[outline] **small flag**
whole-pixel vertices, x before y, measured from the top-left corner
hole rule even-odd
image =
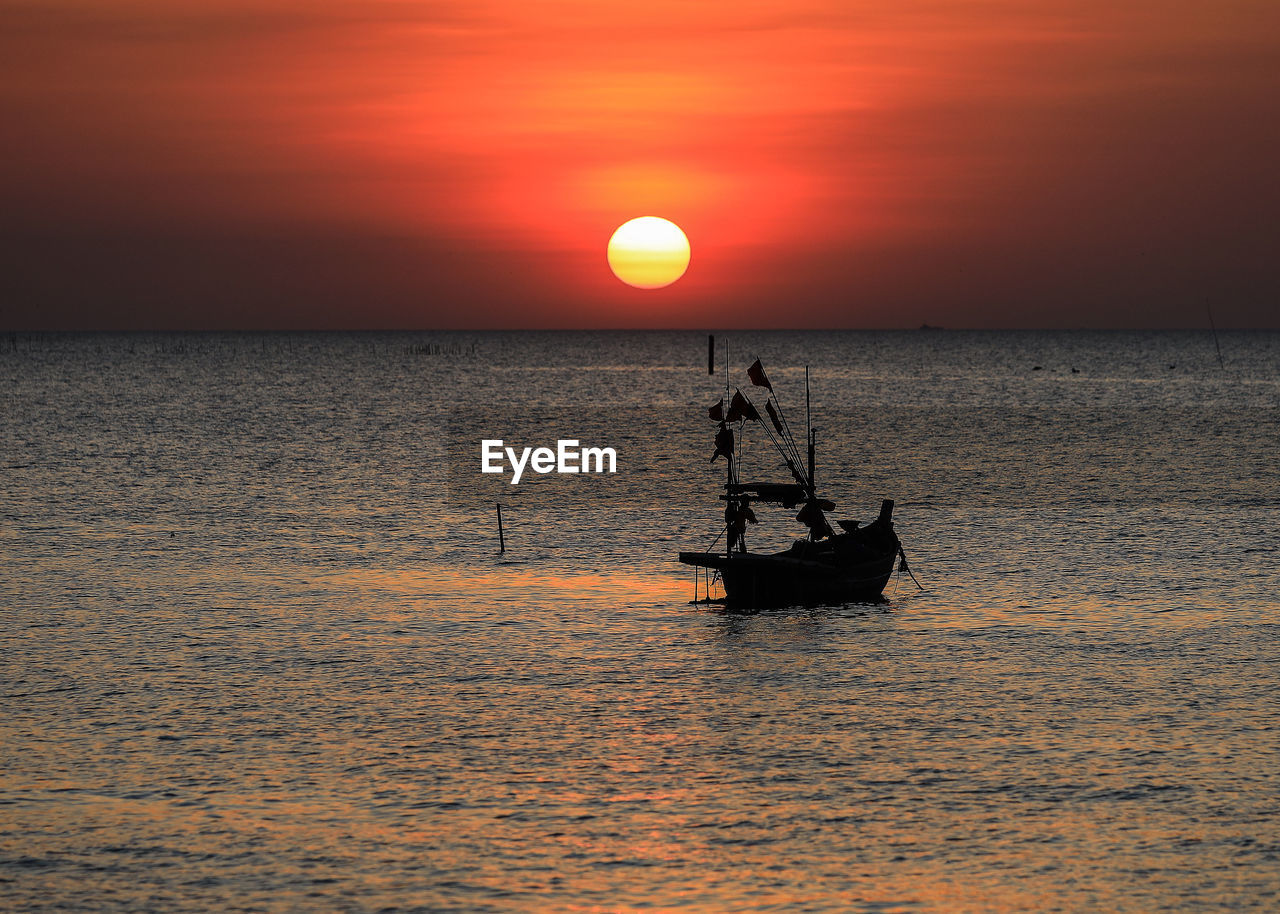
[[[731,429],[722,422],[715,439],[715,451],[710,459],[713,463],[717,457],[723,456],[730,461],[734,453],[734,437]]]
[[[755,408],[739,390],[735,390],[735,393],[730,405],[730,421],[734,421],[742,418],[760,421],[760,416]]]
[[[772,392],[772,387],[767,377],[759,359],[757,358],[747,371],[748,376],[753,386],[763,387],[768,389]]]
[[[785,435],[779,416],[774,407],[772,401],[766,401],[766,410],[770,418],[772,423],[779,435]]]
[[[723,398],[716,404],[709,408],[708,413],[710,419],[717,421],[723,421],[724,417],[723,412]]]

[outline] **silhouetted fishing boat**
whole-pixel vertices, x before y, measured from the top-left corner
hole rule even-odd
[[[835,533],[825,516],[836,507],[831,501],[818,497],[815,482],[816,437],[807,416],[807,461],[803,461],[782,409],[758,358],[747,371],[752,385],[770,391],[764,405],[767,420],[739,389],[709,409],[709,418],[719,422],[712,461],[723,456],[728,464],[725,491],[720,497],[725,503],[724,552],[680,552],[679,562],[712,570],[722,583],[727,606],[761,607],[879,601],[898,560],[906,570],[906,559],[892,523],[893,500],[883,500],[878,518],[864,527],[855,521],[837,521],[842,532]],[[752,503],[774,503],[788,509],[801,508],[795,518],[808,528],[808,535],[780,553],[766,554],[747,552],[745,534],[747,525],[757,523]],[[736,445],[745,423],[757,422],[780,455],[795,482],[754,484],[742,482]],[[806,370],[806,408],[809,394]]]

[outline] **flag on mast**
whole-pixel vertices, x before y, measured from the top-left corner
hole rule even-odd
[[[741,419],[760,421],[760,416],[756,409],[745,397],[740,390],[736,390],[730,404],[728,421],[737,421]]]
[[[774,427],[780,435],[785,437],[785,433],[779,415],[773,405],[772,401],[767,400],[765,404],[766,410],[771,420]]]
[[[758,357],[754,362],[747,370],[747,374],[753,386],[763,387],[768,389],[772,392],[773,389],[767,377]]]

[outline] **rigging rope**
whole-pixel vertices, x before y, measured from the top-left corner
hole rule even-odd
[[[916,585],[920,590],[924,591],[925,589],[915,577],[908,565],[904,550],[899,544],[898,555],[900,559],[899,572],[906,571]]]

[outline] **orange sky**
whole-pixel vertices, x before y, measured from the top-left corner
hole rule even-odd
[[[1280,327],[1280,181],[1280,5],[1270,0],[1129,2],[1112,0],[692,3],[652,0],[630,7],[598,0],[430,2],[398,0],[168,0],[0,0],[2,328],[91,328],[693,326],[1201,326],[1207,301],[1223,325]],[[621,221],[653,213],[680,223],[694,247],[687,276],[666,290],[640,291],[619,284],[605,264],[605,242]]]

